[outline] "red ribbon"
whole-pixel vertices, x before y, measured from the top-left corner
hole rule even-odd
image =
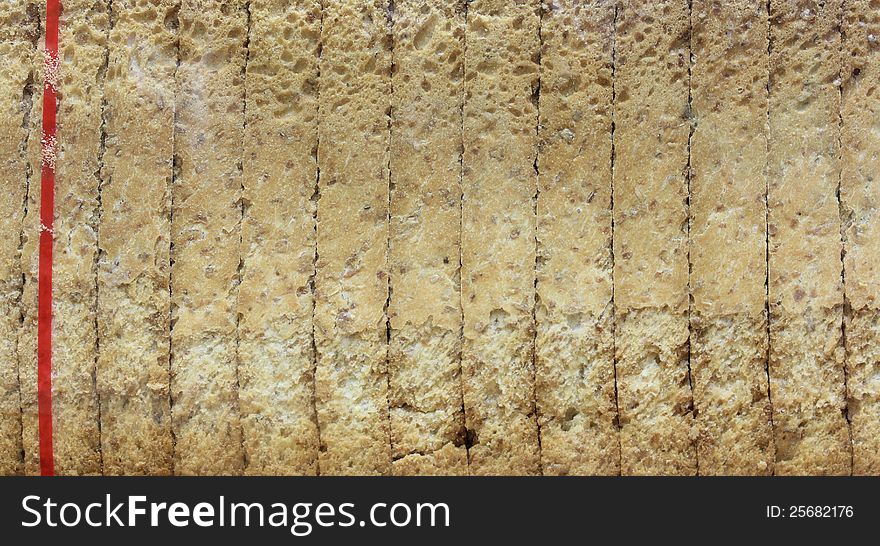
[[[37,351],[39,447],[41,476],[54,476],[52,400],[52,325],[53,315],[52,292],[55,171],[57,152],[57,98],[59,27],[62,6],[60,0],[47,0],[46,15],[45,55],[41,150],[41,187],[38,296],[38,346]]]

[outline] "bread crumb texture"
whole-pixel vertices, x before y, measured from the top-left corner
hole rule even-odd
[[[0,7],[0,293],[0,475],[39,474],[37,359],[42,98],[46,77],[58,86],[53,284],[53,441],[56,473],[75,475],[879,475],[880,455],[880,7],[875,0],[162,0],[66,0],[61,18],[59,67],[46,67],[44,4],[35,0],[4,0]]]

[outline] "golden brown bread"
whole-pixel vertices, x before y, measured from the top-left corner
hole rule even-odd
[[[691,143],[690,213],[691,367],[698,432],[698,457],[700,474],[772,474],[775,458],[766,368],[768,345],[766,303],[766,231],[768,71],[768,23],[766,7],[745,1],[696,0],[692,5],[691,113],[694,127]]]
[[[179,14],[179,62],[176,75],[175,174],[172,190],[171,357],[171,385],[175,474],[241,474],[244,464],[238,394],[237,309],[239,286],[242,162],[242,146],[244,134],[244,72],[246,55],[247,17],[244,0],[183,0]]]
[[[320,46],[321,13],[319,1],[251,0],[246,78],[246,109],[243,172],[242,271],[238,304],[240,401],[247,474],[316,474],[319,442],[314,403],[314,351],[312,341],[314,299],[312,291],[315,269],[315,224],[317,180],[318,106],[318,57]]]
[[[880,13],[875,2],[868,0],[849,0],[844,3],[840,76],[842,81],[841,128],[841,171],[840,190],[842,232],[844,243],[844,280],[846,302],[845,329],[848,415],[852,428],[853,474],[880,475],[880,353],[880,217],[877,209],[880,196],[879,134],[880,106],[876,93],[880,80],[880,68],[877,64],[880,59]]]
[[[538,182],[534,165],[537,153],[537,89],[539,78],[539,2],[476,1],[469,3],[465,71],[461,292],[464,318],[463,343],[464,402],[467,426],[471,436],[470,469],[473,474],[538,474],[540,470],[539,438],[535,412],[534,370],[535,236],[535,197]]]
[[[172,473],[172,443],[169,365],[170,277],[170,214],[177,50],[174,29],[164,23],[173,13],[174,1],[158,0],[148,4],[131,1],[113,1],[112,10],[113,27],[110,33],[103,108],[105,149],[102,158],[98,236],[97,312],[99,345],[96,380],[101,407],[101,440],[103,473],[114,475],[166,475]],[[129,41],[132,34],[140,37],[136,43]]]
[[[392,21],[394,66],[390,155],[391,188],[389,265],[391,293],[388,310],[390,325],[389,368],[390,427],[394,474],[463,474],[467,471],[461,374],[461,296],[459,288],[460,251],[462,122],[465,2],[405,0],[395,3]]]
[[[621,432],[622,474],[695,474],[697,469],[694,436],[693,403],[688,371],[688,224],[687,191],[688,142],[690,130],[688,95],[689,34],[687,1],[667,0],[649,3],[628,0],[619,4],[616,24],[614,170],[614,284],[616,365]]]
[[[102,112],[104,74],[110,20],[107,1],[72,0],[66,3],[61,19],[59,55],[67,64],[57,75],[58,94],[63,98],[57,111],[58,139],[56,178],[54,238],[53,373],[53,401],[55,472],[60,475],[94,475],[102,472],[99,429],[99,405],[95,382],[97,350],[96,297],[98,203],[102,149]],[[32,474],[39,473],[39,451],[36,370],[37,300],[37,252],[40,227],[40,191],[38,182],[29,185],[27,211],[23,233],[22,265],[25,283],[22,301],[24,320],[19,337],[19,364],[21,387],[25,472]],[[40,172],[40,140],[43,54],[35,56],[35,92],[28,149],[32,172]]]
[[[769,374],[775,438],[777,474],[850,474],[851,449],[849,429],[845,416],[845,387],[842,318],[843,304],[840,220],[837,195],[840,178],[839,137],[839,63],[841,2],[837,0],[804,7],[802,1],[771,1],[769,128],[769,187],[768,200],[770,340]]]
[[[614,375],[612,256],[611,182],[614,3],[604,0],[586,2],[566,0],[557,2],[542,15],[541,30],[540,152],[538,158],[537,232],[536,377],[537,400],[541,431],[541,454],[544,475],[618,474],[620,460]]]
[[[316,402],[322,443],[319,458],[321,474],[389,474],[391,470],[391,446],[389,437],[387,359],[388,354],[386,305],[389,291],[387,265],[389,222],[389,110],[391,103],[391,51],[386,3],[378,0],[332,0],[323,4],[318,165],[320,170],[317,228],[317,275],[315,285],[315,341],[317,348]]]
[[[0,475],[20,474],[23,470],[22,423],[19,380],[18,331],[21,326],[21,302],[23,285],[22,266],[22,231],[28,187],[35,178],[27,159],[26,150],[31,121],[36,49],[36,42],[39,37],[37,3],[25,0],[16,0],[0,4],[0,55],[5,61],[0,69],[0,187],[5,188],[0,194]]]
[[[880,30],[873,2],[773,0],[769,6],[744,0],[584,1],[282,0],[69,0],[62,19],[55,278],[55,459],[60,474],[874,474],[878,473],[878,311],[875,54]],[[0,473],[37,473],[36,314],[42,60],[38,2],[15,0],[0,5],[0,52],[11,61],[0,72],[0,173],[7,188],[0,207]]]

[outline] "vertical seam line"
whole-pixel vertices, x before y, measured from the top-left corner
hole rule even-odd
[[[175,5],[174,18],[176,62],[174,72],[174,89],[172,134],[171,179],[166,188],[169,224],[169,258],[168,289],[168,315],[167,320],[168,342],[168,387],[169,425],[171,437],[170,470],[171,475],[175,475],[175,467],[177,444],[177,439],[174,424],[174,395],[173,391],[174,363],[173,339],[172,335],[176,310],[173,300],[173,280],[174,252],[173,232],[174,218],[174,190],[180,174],[180,164],[177,147],[178,103],[179,86],[178,81],[178,73],[181,65],[180,42],[180,26],[179,13],[182,6],[182,1],[178,1]]]
[[[462,0],[463,10],[461,84],[460,95],[460,129],[459,133],[460,143],[459,168],[459,222],[458,245],[459,254],[458,275],[459,311],[460,322],[459,327],[459,344],[458,351],[460,391],[461,395],[461,419],[463,430],[463,440],[466,453],[468,472],[471,464],[471,435],[467,427],[467,410],[465,400],[464,354],[464,320],[463,271],[463,260],[462,237],[464,226],[464,155],[465,105],[467,97],[466,87],[467,65],[467,46],[469,6],[469,0]]]
[[[771,176],[770,165],[771,93],[771,59],[773,39],[772,34],[771,0],[766,0],[767,62],[767,77],[766,81],[767,97],[767,104],[765,138],[765,264],[765,296],[766,336],[767,346],[765,354],[765,372],[767,379],[767,393],[770,410],[770,423],[773,448],[774,463],[772,468],[771,475],[776,475],[776,462],[778,458],[776,443],[776,429],[774,421],[774,411],[772,401],[772,395],[770,371],[771,349],[771,339],[770,276],[770,219],[769,212],[770,180]]]
[[[107,6],[108,25],[105,35],[105,45],[102,65],[98,70],[101,92],[101,119],[97,170],[94,174],[97,185],[97,198],[94,223],[95,241],[95,252],[92,265],[92,271],[94,276],[93,325],[95,336],[95,352],[92,373],[92,386],[96,402],[97,413],[98,451],[100,474],[104,474],[103,434],[102,427],[102,406],[100,393],[98,389],[97,378],[101,348],[99,322],[99,265],[102,252],[100,242],[100,228],[103,216],[103,206],[102,195],[103,187],[110,182],[104,179],[104,159],[106,152],[107,121],[108,107],[106,95],[106,77],[109,66],[110,44],[110,37],[115,25],[113,0],[109,0]]]
[[[386,7],[386,47],[389,57],[388,90],[386,139],[385,156],[385,165],[387,172],[387,183],[386,220],[385,232],[386,236],[385,261],[384,267],[386,276],[386,300],[383,307],[386,328],[385,351],[385,367],[384,372],[386,389],[385,393],[386,411],[386,431],[389,448],[388,473],[393,475],[394,442],[391,419],[391,401],[390,397],[391,385],[390,363],[391,355],[391,325],[389,311],[393,288],[391,281],[390,261],[391,253],[391,199],[393,184],[391,172],[391,137],[393,129],[393,104],[394,88],[393,81],[394,59],[394,37],[393,33],[395,4],[393,0],[388,0]]]
[[[537,207],[540,196],[540,177],[539,160],[541,144],[540,139],[541,135],[540,130],[541,117],[540,108],[543,44],[542,32],[544,12],[543,2],[538,2],[538,27],[537,31],[538,45],[537,65],[538,73],[537,87],[533,92],[535,96],[535,153],[533,165],[534,173],[535,191],[532,201],[532,214],[535,222],[534,241],[535,259],[533,273],[534,284],[533,289],[532,322],[532,367],[532,404],[537,433],[538,467],[539,474],[543,476],[542,430],[538,404],[537,369],[537,311],[538,265],[540,249],[540,244],[538,236],[538,211]]]
[[[688,73],[687,121],[689,133],[687,143],[686,189],[687,241],[686,255],[688,268],[687,275],[687,310],[688,330],[687,369],[691,400],[691,427],[697,427],[697,420],[693,385],[692,362],[693,332],[691,321],[692,311],[691,282],[692,267],[691,254],[691,183],[693,174],[691,148],[693,135],[695,129],[692,105],[693,100],[692,93],[693,41],[692,6],[692,0],[688,0],[688,57],[687,61]],[[698,439],[691,436],[691,448],[694,459],[696,475],[700,475]]]
[[[318,217],[318,204],[320,197],[320,184],[321,174],[319,157],[320,149],[320,120],[321,62],[323,51],[323,32],[324,10],[323,1],[319,1],[320,14],[317,57],[316,62],[316,109],[317,113],[315,124],[315,178],[311,200],[313,204],[312,216],[313,234],[313,258],[312,269],[309,282],[312,312],[311,319],[311,351],[312,391],[312,407],[317,439],[317,449],[315,453],[315,469],[317,477],[321,475],[320,462],[320,454],[322,447],[320,421],[318,415],[317,388],[317,367],[318,361],[315,325],[316,305],[316,291],[318,252],[317,245]]]
[[[615,230],[614,207],[614,184],[616,161],[616,142],[615,138],[616,122],[616,80],[617,58],[617,24],[620,7],[617,3],[614,7],[613,19],[611,31],[611,115],[611,149],[610,198],[611,236],[610,247],[611,269],[611,295],[612,323],[611,327],[612,333],[612,364],[614,380],[614,390],[615,414],[614,421],[617,431],[616,437],[618,446],[617,455],[617,475],[622,475],[622,451],[621,428],[618,385],[617,358],[617,311],[615,303],[615,289],[616,289],[614,272],[615,258],[614,250]]]
[[[838,90],[838,124],[837,131],[838,141],[837,160],[838,178],[836,192],[840,233],[841,291],[843,300],[841,323],[841,341],[843,348],[844,405],[843,414],[847,424],[849,440],[850,462],[850,475],[854,474],[855,466],[854,442],[849,404],[848,366],[849,360],[849,345],[847,341],[847,316],[851,316],[852,312],[846,289],[846,238],[844,223],[844,205],[842,201],[841,191],[843,183],[843,129],[844,125],[843,114],[843,61],[845,53],[844,41],[846,37],[844,30],[844,22],[847,5],[846,0],[841,3],[838,31],[839,37],[837,86]]]
[[[240,149],[241,155],[238,160],[237,168],[239,176],[239,197],[236,202],[239,214],[237,229],[239,258],[236,277],[235,330],[235,407],[238,421],[239,445],[239,453],[241,461],[241,474],[245,473],[249,463],[245,443],[245,433],[241,421],[242,417],[240,395],[241,390],[240,375],[241,356],[240,351],[241,334],[240,330],[241,314],[239,310],[240,295],[244,264],[242,251],[243,239],[244,209],[243,199],[244,191],[244,140],[247,134],[247,109],[248,91],[246,83],[246,74],[250,59],[251,15],[251,1],[247,0],[244,5],[247,26],[244,44],[245,56],[241,69],[242,95],[241,111],[242,121],[242,145]]]

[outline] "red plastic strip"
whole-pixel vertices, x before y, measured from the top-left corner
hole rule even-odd
[[[53,315],[52,290],[54,222],[55,172],[57,153],[57,102],[59,27],[62,6],[60,0],[47,0],[46,21],[44,79],[41,150],[41,186],[38,297],[38,348],[37,352],[39,448],[41,476],[54,476],[53,426],[52,411],[52,327]]]

